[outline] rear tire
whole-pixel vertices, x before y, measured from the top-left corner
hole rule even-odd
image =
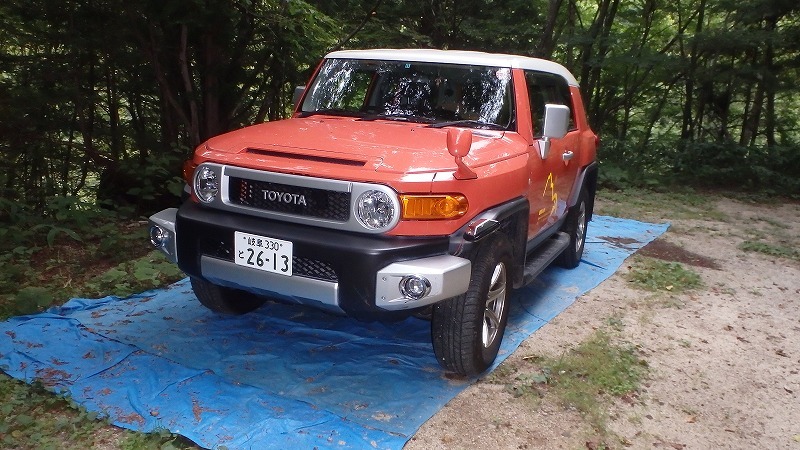
[[[570,237],[570,242],[568,247],[559,256],[556,261],[559,266],[570,269],[577,267],[581,260],[585,245],[586,233],[588,225],[587,205],[588,197],[586,189],[582,188],[577,202],[569,211],[563,229]]]
[[[200,303],[212,311],[223,314],[240,315],[253,311],[263,305],[267,299],[245,291],[229,288],[219,286],[199,278],[191,277],[190,279],[193,290]]]
[[[467,293],[438,303],[433,307],[431,327],[433,348],[438,361],[447,370],[466,376],[476,375],[488,369],[496,359],[504,333],[509,313],[511,253],[510,245],[504,238],[485,243],[479,251],[473,264],[470,284]]]

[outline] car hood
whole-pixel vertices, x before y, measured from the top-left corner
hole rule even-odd
[[[431,128],[419,123],[382,120],[361,120],[348,117],[316,116],[305,118],[295,118],[265,123],[244,128],[209,139],[198,152],[203,159],[263,169],[275,169],[287,172],[310,174],[321,173],[330,174],[331,167],[342,166],[352,169],[358,167],[362,170],[393,173],[413,173],[451,171],[456,169],[454,158],[449,153],[447,147],[448,128]],[[473,140],[471,152],[463,161],[469,165],[477,167],[514,156],[525,151],[526,146],[514,145],[519,136],[515,133],[487,130],[473,130]]]

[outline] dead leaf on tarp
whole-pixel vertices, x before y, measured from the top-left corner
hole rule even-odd
[[[45,387],[53,388],[67,384],[71,384],[73,381],[73,375],[62,370],[55,369],[48,367],[47,367],[36,370],[36,377]]]

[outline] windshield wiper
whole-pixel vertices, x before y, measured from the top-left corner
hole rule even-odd
[[[476,120],[471,120],[465,119],[463,120],[459,120],[443,122],[433,123],[427,126],[430,128],[441,128],[453,126],[480,128],[499,130],[506,130],[507,127],[498,124]]]
[[[412,122],[423,123],[430,123],[434,121],[434,119],[424,117],[410,114],[375,114],[362,117],[360,120],[367,121],[372,121],[381,119],[384,120],[392,120]]]
[[[358,112],[349,110],[334,108],[329,109],[323,109],[311,111],[304,111],[299,114],[299,117],[303,118],[315,115],[324,115],[347,116],[357,116],[360,114]]]

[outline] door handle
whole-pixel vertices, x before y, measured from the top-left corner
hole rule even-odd
[[[574,157],[574,153],[571,151],[567,150],[562,154],[562,158],[564,161],[568,161],[572,159]]]

